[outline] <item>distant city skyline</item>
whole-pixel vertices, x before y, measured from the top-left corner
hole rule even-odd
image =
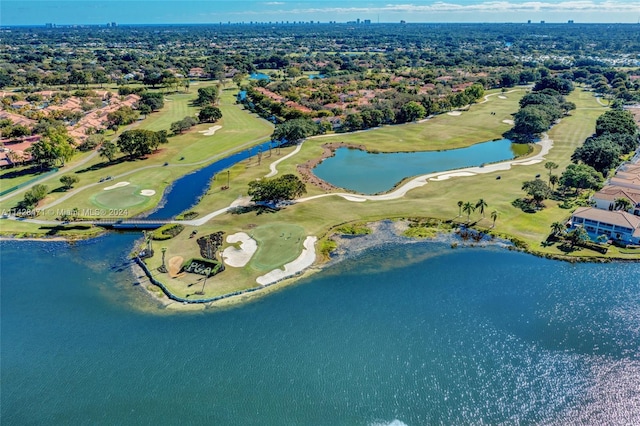
[[[317,22],[369,20],[373,23],[408,22],[531,22],[565,23],[572,19],[575,23],[638,23],[640,19],[640,1],[617,0],[599,1],[592,0],[534,1],[506,0],[502,1],[478,0],[418,1],[412,3],[401,0],[395,3],[388,0],[342,1],[300,1],[290,0],[270,1],[220,0],[200,1],[162,1],[144,0],[132,1],[110,0],[95,1],[79,0],[56,1],[28,0],[1,0],[0,5],[0,25],[6,26],[21,25],[44,25],[49,22],[58,25],[92,25],[116,22],[120,25],[139,24],[180,24],[274,22]]]

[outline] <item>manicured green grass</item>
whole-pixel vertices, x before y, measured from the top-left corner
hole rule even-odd
[[[196,117],[200,107],[193,106],[191,102],[195,99],[197,90],[192,89],[187,93],[176,93],[165,96],[164,101],[164,106],[161,113],[152,113],[141,123],[139,127],[145,129],[155,131],[164,130],[168,130],[172,123],[183,119],[186,117]]]
[[[48,172],[48,170],[39,168],[35,165],[24,165],[0,170],[0,191],[2,191],[22,184],[39,177]],[[67,168],[72,166],[76,163],[88,157],[91,153],[83,152],[79,152],[74,155],[72,160],[67,164]],[[58,179],[54,181],[48,181],[47,185],[52,189],[62,186]],[[64,171],[64,168],[59,169]],[[4,196],[10,195],[9,193]]]
[[[438,182],[432,181],[397,200],[356,203],[337,197],[328,197],[292,205],[272,214],[251,212],[240,214],[225,214],[198,228],[199,234],[222,230],[231,233],[241,231],[255,234],[258,230],[273,223],[299,225],[304,231],[303,235],[316,235],[322,239],[317,247],[322,247],[328,230],[340,223],[360,223],[390,218],[428,217],[456,223],[466,223],[466,215],[458,217],[457,200],[476,202],[481,197],[489,204],[485,211],[485,219],[477,211],[471,215],[471,221],[477,228],[516,238],[524,242],[529,248],[542,254],[565,255],[557,246],[546,246],[542,244],[549,233],[551,222],[565,220],[571,211],[559,208],[556,202],[547,200],[545,209],[533,214],[523,212],[512,205],[514,199],[526,196],[521,189],[522,183],[540,174],[545,178],[548,174],[543,162],[535,165],[514,167],[510,170],[469,177],[460,177]],[[560,174],[569,162],[571,153],[593,132],[596,118],[607,109],[598,105],[591,94],[577,90],[568,98],[579,108],[551,129],[549,135],[554,141],[554,147],[545,159],[561,165],[554,173]],[[420,139],[408,129],[420,134],[443,133],[444,129],[426,130],[438,122],[434,119],[426,123],[378,129],[353,135],[342,135],[332,138],[307,140],[299,154],[277,166],[280,173],[295,173],[296,165],[320,154],[320,143],[350,137],[364,138],[358,142],[379,150],[382,145],[392,151],[407,150],[406,139]],[[217,183],[194,209],[202,215],[225,206],[241,195],[246,195],[247,183],[265,175],[271,162],[289,153],[294,148],[286,148],[279,156],[274,152],[270,158],[265,155],[261,165],[254,159],[247,160],[231,168],[231,190],[221,192]],[[448,139],[464,138],[468,144],[486,139],[487,126],[482,120],[484,113],[468,116],[478,105],[459,116],[442,117],[447,121],[455,120],[448,130],[451,134]],[[245,268],[229,268],[219,276],[213,277],[209,295],[222,294],[230,288],[225,284],[234,280],[244,288],[255,286],[255,279],[259,274],[253,262]],[[271,231],[272,237],[259,241],[259,247],[273,255],[272,265],[281,266],[299,254],[301,247],[296,247],[296,253],[284,254],[284,249],[278,246],[278,234]],[[520,95],[507,94],[508,99],[491,98],[484,106],[485,112],[498,111],[505,117],[518,110],[517,101]],[[195,243],[188,239],[189,229],[172,240],[170,249],[191,255],[195,252]],[[638,255],[611,248],[609,255],[637,259]],[[579,250],[572,254],[580,256],[599,256],[595,251]],[[494,229],[489,215],[494,209],[500,212]],[[311,185],[307,185],[308,196],[324,192]],[[491,104],[499,101],[501,109]],[[476,133],[473,126],[482,126]],[[159,259],[151,259],[152,264],[158,263]],[[432,235],[429,229],[423,237]]]
[[[107,209],[127,209],[146,202],[148,197],[139,194],[141,189],[138,185],[127,185],[129,186],[98,192],[90,199],[96,206]]]
[[[159,146],[159,150],[146,159],[127,160],[104,166],[104,160],[98,157],[72,173],[81,179],[74,186],[74,191],[79,190],[76,195],[55,207],[87,209],[93,207],[91,198],[104,187],[119,181],[128,181],[142,189],[151,189],[156,191],[156,195],[147,198],[144,203],[138,204],[129,209],[129,214],[134,215],[153,208],[159,201],[165,188],[178,178],[223,157],[269,139],[273,129],[272,124],[246,111],[239,105],[235,104],[235,90],[221,91],[220,107],[224,117],[215,124],[201,124],[183,135],[169,137],[169,144]],[[173,102],[165,102],[165,108],[161,111],[150,115],[148,119],[150,127],[157,129],[172,122],[183,118],[182,113],[196,95],[192,88],[192,93],[188,96],[181,94],[167,96],[175,98]],[[0,208],[13,208],[22,198],[21,194],[0,203]],[[46,205],[67,194],[65,192],[54,192],[49,194],[42,204]],[[214,125],[222,126],[214,135],[206,136],[198,132]],[[102,185],[97,185],[98,181],[108,175],[115,179]],[[43,182],[53,189],[61,185],[55,181]],[[147,124],[146,120],[140,123],[141,128],[146,128]],[[82,190],[85,185],[95,185]]]
[[[464,147],[477,143],[501,138],[503,133],[512,127],[503,121],[513,119],[512,114],[517,111],[519,99],[525,94],[525,89],[513,89],[517,91],[504,94],[494,91],[487,102],[474,104],[460,115],[440,114],[430,119],[425,123],[411,123],[402,125],[388,126],[377,129],[348,134],[338,134],[334,136],[318,138],[317,141],[328,142],[343,142],[351,144],[364,144],[371,150],[376,150],[384,152],[438,150]]]
[[[281,222],[276,222],[260,226],[251,231],[251,235],[258,244],[258,250],[251,259],[250,266],[257,271],[267,272],[279,267],[297,258],[301,252],[303,247],[303,243],[306,237],[304,228],[300,226]]]

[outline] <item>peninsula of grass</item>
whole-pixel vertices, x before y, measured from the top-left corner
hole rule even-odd
[[[554,145],[544,160],[536,164],[514,166],[510,169],[437,181],[433,180],[397,199],[355,202],[333,194],[341,191],[325,191],[311,184],[307,184],[307,196],[328,195],[323,197],[295,203],[277,211],[242,209],[217,216],[201,226],[185,225],[184,231],[173,238],[154,244],[166,248],[166,258],[179,257],[186,259],[201,257],[193,233],[199,236],[222,231],[227,235],[242,231],[258,241],[259,251],[246,266],[237,268],[227,267],[225,271],[206,280],[192,276],[171,278],[163,274],[157,277],[178,296],[196,298],[209,298],[257,287],[256,278],[271,269],[280,268],[301,253],[304,237],[311,235],[318,236],[317,253],[324,254],[336,246],[330,239],[338,226],[346,226],[356,234],[365,223],[388,219],[401,220],[422,224],[414,227],[415,237],[430,237],[436,232],[445,232],[460,225],[471,226],[481,231],[516,241],[518,246],[538,255],[561,258],[618,259],[638,259],[638,254],[631,250],[611,247],[605,255],[585,248],[566,253],[556,244],[546,243],[551,223],[566,220],[572,211],[560,207],[558,201],[546,200],[544,209],[533,213],[526,213],[512,204],[514,200],[523,196],[522,183],[540,174],[543,178],[549,173],[544,167],[545,161],[553,161],[561,166],[554,172],[559,175],[570,162],[571,153],[594,131],[596,118],[607,109],[598,104],[591,93],[577,89],[566,100],[576,103],[576,109],[547,132]],[[385,127],[355,134],[344,134],[305,141],[299,153],[278,164],[278,174],[295,173],[297,165],[322,154],[321,145],[327,140],[361,144],[371,151],[406,151],[419,149],[413,146],[421,141],[420,149],[442,149],[458,147],[498,138],[509,127],[500,123],[518,109],[518,100],[522,92],[515,91],[501,97],[491,95],[485,103],[475,105],[458,116],[444,114],[420,123]],[[269,165],[295,150],[291,147],[263,154],[262,159],[252,158],[241,162],[229,169],[230,188],[222,191],[220,178],[213,181],[210,190],[190,212],[191,216],[202,217],[209,213],[229,206],[233,201],[246,196],[249,182],[262,178],[269,172]],[[477,211],[468,216],[459,212],[458,201],[476,203],[481,197],[488,204],[484,216]],[[154,271],[161,266],[161,257],[156,255],[146,261],[150,270]],[[494,223],[489,215],[493,210],[500,212]],[[486,123],[494,116],[499,123]],[[242,120],[252,118],[242,111]],[[221,250],[229,246],[225,241]]]
[[[388,219],[408,221],[405,235],[417,238],[430,238],[441,232],[448,232],[462,225],[472,227],[482,232],[514,241],[515,246],[535,254],[562,259],[638,259],[638,253],[632,250],[611,247],[606,254],[579,247],[567,254],[559,245],[546,243],[552,222],[566,220],[572,211],[560,208],[557,201],[545,200],[545,208],[535,213],[526,213],[512,205],[515,198],[523,197],[522,182],[533,179],[537,175],[546,176],[545,161],[553,161],[561,166],[555,173],[560,174],[570,162],[570,154],[594,131],[596,118],[606,110],[588,92],[577,90],[567,98],[578,107],[548,132],[554,146],[542,162],[469,177],[457,177],[440,181],[429,181],[427,185],[411,190],[403,198],[381,201],[351,202],[339,196],[328,196],[294,204],[275,212],[266,213],[250,210],[234,214],[224,214],[197,228],[199,234],[224,230],[229,233],[241,231],[249,234],[269,224],[294,224],[302,228],[306,235],[315,235],[321,237],[316,247],[319,255],[324,256],[337,247],[330,237],[335,233],[355,235],[366,232],[366,223]],[[449,131],[452,135],[464,132],[463,136],[450,136],[448,140],[458,139],[462,145],[501,137],[502,125],[490,132],[489,126],[484,125],[476,134],[466,121],[468,117],[478,127],[483,115],[500,109],[492,103],[499,102],[505,110],[516,111],[519,97],[512,94],[505,100],[492,95],[485,104],[476,105],[459,116],[438,116],[424,122],[400,126],[391,126],[359,133],[331,136],[337,139],[360,144],[371,150],[406,151],[406,137],[412,127],[424,135],[434,130],[425,130],[443,121],[456,120],[457,126],[450,125]],[[248,182],[262,178],[269,170],[269,164],[291,152],[293,147],[263,157],[261,164],[254,157],[233,167],[231,185],[234,197],[246,195]],[[255,279],[264,272],[254,268],[258,263],[252,262],[245,268],[228,268],[223,274],[210,278],[211,286],[205,293],[208,297],[214,297],[234,289],[256,287]],[[319,155],[324,138],[315,138],[306,141],[298,154],[278,164],[278,173],[295,173],[297,164]],[[200,216],[229,204],[230,199],[221,199],[218,193],[207,195],[194,210]],[[467,221],[467,215],[459,215],[458,201],[469,201],[475,204],[480,197],[488,204],[484,217],[478,212],[473,213]],[[191,253],[194,245],[189,243],[189,232],[185,232],[170,242],[169,251]],[[277,247],[280,234],[272,232],[270,236],[260,235],[259,247]],[[328,193],[312,185],[307,185],[308,196]],[[284,265],[291,256],[287,255],[272,261],[269,266]],[[500,212],[495,222],[489,217],[492,210]],[[430,146],[443,145],[442,140],[435,139]],[[159,260],[154,258],[149,264],[157,268]],[[229,286],[230,282],[242,283],[237,287]],[[530,155],[540,152],[538,147]],[[172,285],[185,285],[175,281]],[[364,138],[355,141],[348,138]]]

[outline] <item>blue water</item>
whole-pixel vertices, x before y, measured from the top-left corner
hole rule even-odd
[[[249,77],[250,79],[257,80],[265,80],[269,81],[270,79],[271,78],[267,75],[263,73],[251,73]]]
[[[495,248],[451,249],[447,243],[396,244],[375,248],[256,302],[236,308],[189,314],[162,311],[136,285],[125,256],[135,236],[130,234],[111,234],[96,240],[69,245],[65,243],[3,242],[1,256],[1,416],[3,425],[44,424],[88,424],[363,425],[396,423],[410,425],[445,424],[640,424],[640,264],[568,264]]]
[[[435,172],[451,170],[507,160],[515,157],[511,141],[503,139],[501,140],[481,143],[465,148],[442,151],[399,153],[371,153],[357,149],[341,148],[335,151],[335,156],[326,159],[314,169],[314,173],[320,178],[338,187],[365,194],[371,194],[387,192],[404,179],[410,177]]]
[[[166,189],[159,207],[154,211],[146,216],[147,218],[160,220],[172,218],[197,204],[199,200],[209,187],[209,183],[215,175],[229,168],[239,162],[258,154],[259,150],[265,151],[272,147],[276,146],[281,142],[273,141],[269,141],[236,153],[215,162],[194,172],[177,179],[171,186]]]

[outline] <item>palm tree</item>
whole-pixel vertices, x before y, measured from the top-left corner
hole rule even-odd
[[[467,222],[471,221],[470,220],[470,214],[475,211],[476,207],[470,202],[465,202],[462,207],[462,211],[468,214],[468,218]]]
[[[555,222],[551,224],[551,228],[554,236],[559,236],[564,233],[565,229],[566,229],[564,224],[561,222]]]
[[[551,183],[551,173],[553,169],[557,169],[559,166],[555,162],[549,161],[545,163],[544,167],[549,170],[549,183]]]
[[[482,216],[483,219],[484,217],[484,210],[488,205],[481,197],[475,205],[475,208],[479,208]]]
[[[496,226],[495,225],[496,221],[500,214],[500,212],[496,210],[493,210],[490,215],[490,216],[493,221],[492,228]]]
[[[559,182],[559,177],[556,175],[551,175],[549,178],[549,183],[553,189],[555,185]]]
[[[462,213],[462,207],[464,203],[463,201],[458,201],[457,204],[459,208],[459,212],[458,217],[460,217]]]
[[[577,227],[570,232],[569,231],[569,236],[572,246],[574,246],[579,243],[582,242],[589,240],[589,236],[587,231],[586,230],[586,229],[581,226],[577,226]]]
[[[614,202],[614,209],[617,210],[621,210],[625,211],[629,210],[632,206],[632,204],[630,200],[624,197],[620,197],[622,198],[617,198]]]

